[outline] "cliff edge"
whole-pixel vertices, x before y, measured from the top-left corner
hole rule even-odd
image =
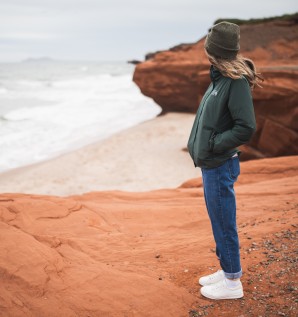
[[[198,277],[211,273],[219,268],[215,253],[213,237],[204,201],[203,190],[196,184],[186,183],[179,188],[137,193],[118,191],[93,192],[74,196],[64,197],[9,193],[0,195],[0,317],[46,316],[133,317],[187,316],[191,317],[200,316],[275,316],[278,311],[281,316],[297,316],[298,307],[297,300],[297,260],[294,255],[297,244],[297,224],[298,198],[297,193],[298,163],[297,156],[256,160],[242,163],[240,176],[235,188],[237,197],[239,234],[241,246],[241,258],[243,270],[244,298],[233,302],[205,300],[199,293]]]
[[[255,88],[253,92],[254,103],[257,122],[257,131],[253,138],[247,146],[242,147],[243,153],[241,159],[247,159],[298,154],[298,63],[298,14],[288,16],[278,17],[270,19],[248,21],[232,20],[240,25],[241,33],[241,54],[253,60],[265,79],[263,88]],[[196,113],[200,101],[210,81],[209,72],[210,65],[205,55],[203,48],[205,37],[195,43],[179,45],[164,51],[148,54],[145,61],[136,66],[133,78],[134,82],[139,86],[143,94],[152,98],[162,107],[163,113],[171,111],[189,112]]]

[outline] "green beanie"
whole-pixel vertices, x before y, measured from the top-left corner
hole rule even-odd
[[[213,26],[207,36],[205,42],[205,48],[208,53],[213,56],[225,59],[235,59],[240,48],[239,40],[240,42],[240,29],[238,25],[229,22],[223,21]]]

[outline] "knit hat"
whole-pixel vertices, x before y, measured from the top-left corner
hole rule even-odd
[[[207,36],[205,42],[205,48],[208,53],[213,56],[218,57],[225,59],[234,59],[239,51],[240,47],[239,40],[240,42],[240,29],[238,25],[229,22],[223,21],[213,26]]]

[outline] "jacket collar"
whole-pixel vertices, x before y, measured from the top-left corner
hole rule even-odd
[[[212,81],[216,81],[217,80],[221,77],[222,77],[222,75],[218,69],[213,65],[211,65],[210,68],[210,77]]]

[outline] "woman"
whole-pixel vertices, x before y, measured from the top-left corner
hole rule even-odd
[[[200,103],[188,142],[188,149],[196,167],[201,167],[203,181],[205,202],[212,227],[213,234],[216,245],[216,253],[222,269],[213,274],[201,277],[198,283],[202,285],[201,294],[206,297],[213,299],[230,299],[243,297],[243,288],[240,279],[242,272],[240,261],[239,243],[236,222],[236,203],[234,189],[234,183],[240,173],[239,158],[241,152],[237,147],[248,142],[256,128],[256,124],[251,92],[252,88],[263,80],[256,72],[255,66],[251,60],[244,58],[238,54],[239,50],[240,30],[238,25],[227,22],[222,22],[213,26],[206,38],[205,45],[205,51],[211,63],[210,72],[211,82]]]

